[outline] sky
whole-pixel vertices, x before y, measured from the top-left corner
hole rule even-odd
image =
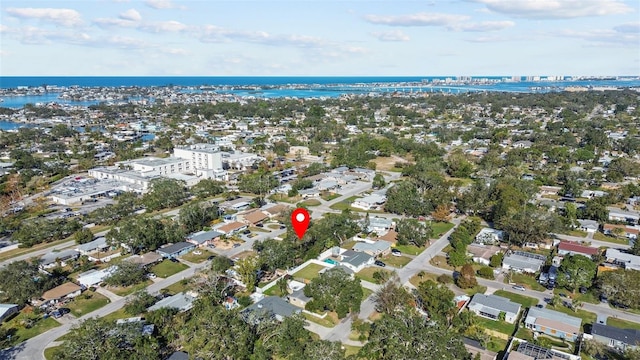
[[[171,75],[206,76],[396,76],[629,75],[640,76],[640,0],[321,0],[230,0],[181,1],[177,0],[80,0],[68,1],[46,0],[3,0],[0,4],[0,76],[167,76]]]

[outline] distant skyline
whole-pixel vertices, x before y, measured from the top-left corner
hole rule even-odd
[[[342,1],[338,0],[255,1],[99,0],[66,1],[46,0],[4,0],[0,5],[0,76],[148,76],[182,75],[197,76],[379,76],[580,75],[640,75],[640,0],[427,0],[423,1],[365,0]]]

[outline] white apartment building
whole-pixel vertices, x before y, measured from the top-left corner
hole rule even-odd
[[[192,167],[195,171],[196,175],[218,180],[228,180],[226,171],[223,168],[222,153],[220,151],[218,146],[213,144],[201,144],[203,143],[174,148],[174,157],[189,160]]]

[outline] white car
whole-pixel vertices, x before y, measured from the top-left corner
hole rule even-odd
[[[394,256],[398,256],[398,257],[402,256],[402,253],[399,251],[401,250],[393,249],[392,248],[391,253]]]
[[[195,255],[199,255],[202,254],[201,251],[197,250],[193,251],[194,256]]]
[[[154,279],[158,277],[153,273],[148,273],[147,276],[149,279]]]
[[[520,285],[513,285],[515,286],[511,286],[513,287],[511,288],[522,291],[526,291],[526,288],[524,286]]]

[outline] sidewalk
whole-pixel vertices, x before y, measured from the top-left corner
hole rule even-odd
[[[96,290],[96,292],[105,296],[112,302],[122,299],[122,297],[111,292],[102,287],[98,287]]]

